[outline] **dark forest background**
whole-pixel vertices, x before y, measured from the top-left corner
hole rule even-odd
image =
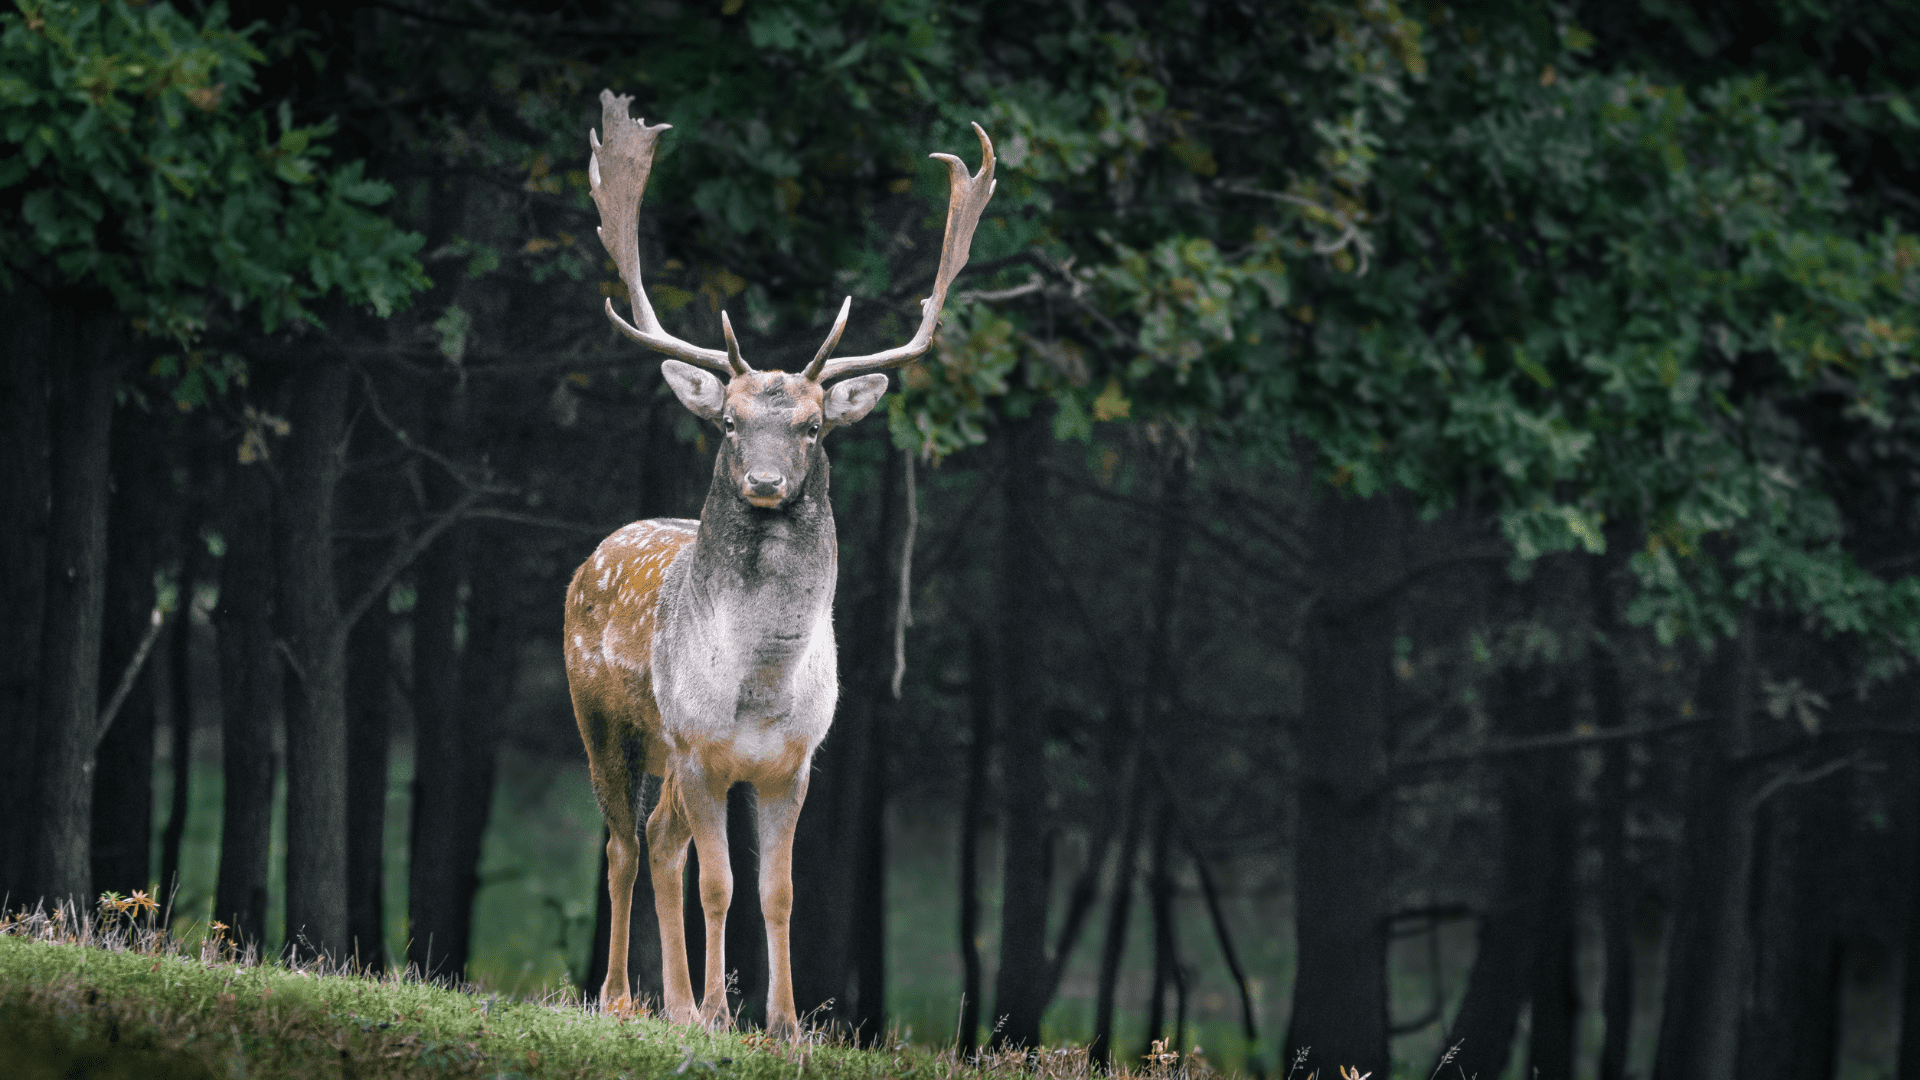
[[[557,648],[566,578],[604,534],[633,518],[697,513],[713,448],[600,306],[624,292],[596,239],[584,168],[603,85],[669,124],[642,217],[642,263],[673,332],[712,345],[725,307],[756,366],[796,368],[851,292],[850,353],[904,341],[932,275],[946,190],[931,150],[976,158],[969,120],[996,140],[1000,183],[933,352],[897,377],[885,414],[833,436],[843,698],[799,827],[794,952],[800,1006],[870,1037],[906,1017],[922,1040],[1090,1039],[1102,1059],[1167,1039],[1259,1075],[1307,1065],[1427,1077],[1447,1046],[1462,1075],[1681,1079],[1920,1075],[1920,501],[1919,6],[1894,0],[1395,4],[1388,0],[950,5],[929,0],[158,5],[17,0],[0,17],[0,567],[0,885],[10,905],[146,890],[176,897],[179,926],[458,978],[490,972],[484,956],[564,957],[574,983],[597,988],[607,932],[603,882],[475,922],[480,891],[600,846],[593,817],[551,811],[585,789]],[[728,931],[746,1020],[764,977],[752,896],[738,894]],[[645,882],[634,931],[636,985],[658,984]]]

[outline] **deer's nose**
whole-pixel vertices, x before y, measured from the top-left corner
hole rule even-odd
[[[779,472],[749,472],[745,478],[747,493],[751,498],[778,498],[784,496],[786,485],[786,477]]]

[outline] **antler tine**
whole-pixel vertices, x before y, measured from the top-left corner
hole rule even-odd
[[[949,286],[967,262],[971,240],[982,211],[994,192],[994,146],[978,123],[972,125],[982,145],[983,161],[979,172],[970,176],[962,159],[940,152],[929,156],[948,165],[950,173],[949,209],[939,266],[931,295],[922,302],[923,318],[913,338],[905,345],[884,352],[823,362],[841,333],[838,322],[827,344],[806,371],[807,377],[820,382],[901,366],[922,355],[930,346],[933,332],[937,326]]]
[[[589,184],[602,221],[598,233],[629,293],[635,322],[631,325],[617,314],[609,297],[605,306],[608,317],[624,334],[651,349],[728,376],[748,369],[728,333],[729,352],[697,347],[664,331],[647,296],[640,270],[637,242],[638,212],[651,169],[653,152],[660,132],[670,129],[671,124],[649,125],[628,116],[631,97],[602,90],[604,142],[590,130]]]
[[[851,295],[845,298],[828,337],[803,373],[807,379],[817,381],[827,358],[837,345],[844,331],[850,313]]]
[[[736,375],[748,373],[752,371],[742,357],[727,313],[723,310],[720,314],[724,340],[726,344],[726,354],[730,375]]]

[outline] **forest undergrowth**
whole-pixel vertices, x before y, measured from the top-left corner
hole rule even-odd
[[[645,1013],[617,1016],[565,989],[526,1000],[422,979],[411,969],[376,975],[313,955],[267,959],[231,940],[219,922],[197,937],[169,933],[150,898],[138,892],[130,897],[105,894],[92,914],[68,908],[22,910],[0,918],[0,1057],[15,1080],[84,1076],[90,1080],[236,1078],[375,1078],[444,1075],[523,1080],[697,1076],[802,1079],[1033,1077],[1068,1080],[1096,1075],[1085,1047],[984,1052],[963,1061],[955,1050],[913,1047],[893,1034],[863,1049],[843,1031],[816,1028],[794,1043],[755,1032],[670,1024]],[[1111,1075],[1126,1080],[1200,1080],[1221,1075],[1197,1052],[1153,1054],[1136,1066],[1120,1062]]]

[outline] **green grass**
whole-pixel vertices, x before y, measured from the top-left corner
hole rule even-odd
[[[109,932],[41,918],[0,928],[0,1055],[15,1077],[304,1078],[451,1075],[497,1078],[625,1078],[707,1074],[751,1080],[1000,1077],[1090,1077],[1083,1051],[1043,1052],[1028,1072],[1017,1054],[965,1064],[951,1054],[914,1048],[896,1037],[873,1049],[860,1049],[816,1035],[798,1043],[601,1013],[564,994],[520,1003],[489,993],[467,993],[401,976],[367,978],[321,968],[239,964],[209,941],[196,948],[150,933]],[[1189,1059],[1148,1073],[1163,1080],[1205,1073],[1204,1063]]]

